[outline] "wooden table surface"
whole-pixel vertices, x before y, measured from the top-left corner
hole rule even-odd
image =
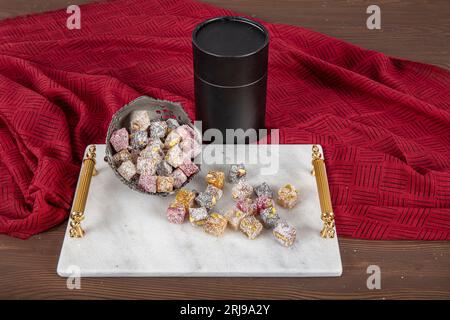
[[[0,299],[118,298],[145,299],[243,299],[251,298],[276,299],[327,298],[333,299],[356,298],[391,299],[425,298],[450,299],[450,242],[388,241],[367,241],[341,238],[340,243],[343,266],[343,276],[338,278],[82,278],[80,290],[67,290],[66,280],[56,275],[56,267],[66,225],[62,225],[25,241],[0,235]],[[355,0],[320,1],[312,0],[209,0],[208,2],[272,22],[285,23],[306,27],[350,42],[363,47],[383,52],[387,54],[437,65],[448,69],[450,65],[450,47],[448,43],[450,27],[450,2],[446,0],[420,1],[395,1],[389,0],[375,1],[381,8],[381,30],[367,30],[365,23],[367,17],[366,8],[371,2]],[[0,19],[25,14],[63,8],[70,4],[81,4],[90,0],[43,0],[39,3],[26,0],[1,0],[0,5]],[[381,290],[369,290],[366,285],[368,276],[366,272],[368,265],[378,265],[381,270]]]

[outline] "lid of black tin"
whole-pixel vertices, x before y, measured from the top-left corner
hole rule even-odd
[[[197,77],[213,85],[234,87],[247,85],[257,81],[266,75],[267,69],[269,34],[267,30],[261,24],[243,17],[237,17],[225,16],[207,20],[197,25],[192,35],[194,68]]]

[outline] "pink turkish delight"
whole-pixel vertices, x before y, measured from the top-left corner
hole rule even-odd
[[[187,211],[184,205],[180,203],[176,202],[174,202],[168,207],[167,212],[167,219],[172,223],[178,224],[182,224],[185,220],[186,215]]]
[[[122,128],[113,132],[110,139],[110,142],[114,149],[118,152],[122,150],[127,149],[129,145],[129,137],[128,132],[126,128]]]
[[[190,138],[193,139],[195,138],[195,133],[194,131],[190,126],[186,125],[182,125],[178,127],[175,131],[181,136],[182,140],[185,140]]]
[[[191,138],[187,138],[180,142],[180,146],[182,150],[186,157],[187,158],[192,159],[190,158],[194,158],[197,156],[201,153],[201,146],[199,142],[194,139]]]
[[[244,199],[241,199],[236,202],[236,208],[242,211],[252,215],[256,214],[257,210],[257,206],[256,203],[254,203],[252,199],[248,198]]]
[[[187,161],[185,162],[178,167],[184,172],[184,174],[188,177],[198,172],[199,170],[198,166],[190,161]]]
[[[255,201],[257,212],[258,215],[261,211],[270,207],[274,207],[274,202],[272,198],[265,196],[261,196],[257,198],[256,197]]]
[[[147,192],[152,193],[156,193],[157,189],[157,183],[156,185],[157,180],[157,176],[151,175],[152,174],[143,173],[145,174],[141,174],[139,178],[138,184],[141,188]]]
[[[178,189],[179,188],[186,182],[187,178],[187,176],[185,175],[181,169],[177,168],[177,169],[173,171],[171,175],[174,179],[174,183],[173,186]]]

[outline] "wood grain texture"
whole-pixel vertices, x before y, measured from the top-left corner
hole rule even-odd
[[[335,0],[331,1],[307,0],[202,0],[208,3],[272,22],[296,25],[311,29],[349,42],[365,48],[382,52],[386,54],[407,59],[433,64],[446,68],[450,68],[450,47],[448,43],[450,32],[450,20],[448,16],[450,9],[450,0],[383,0],[372,2],[365,0]],[[39,1],[17,0],[0,0],[0,19],[38,12],[64,8],[71,4],[83,4],[95,1],[89,0],[53,0]],[[381,9],[381,30],[367,30],[366,25],[367,16],[366,9],[370,4],[378,4]]]
[[[164,299],[246,299],[254,298],[265,299],[318,299],[322,298],[339,299],[351,298],[378,299],[400,299],[421,298],[450,299],[450,242],[367,241],[351,239],[340,239],[344,272],[341,278],[117,278],[97,278],[81,279],[82,290],[67,290],[66,280],[57,276],[56,267],[65,229],[64,225],[24,241],[0,235],[0,299],[88,299],[97,298]],[[353,0],[320,1],[308,0],[242,0],[238,1],[220,0],[204,1],[272,22],[298,25],[342,39],[363,47],[392,55],[449,68],[450,47],[448,41],[450,26],[449,12],[450,2],[446,0],[422,1],[395,1],[387,0],[377,1],[382,11],[382,30],[368,30],[365,25],[367,1]],[[37,12],[63,8],[70,4],[80,4],[92,1],[87,0],[51,0],[36,2],[24,0],[0,0],[0,19]],[[381,290],[370,290],[366,288],[367,268],[371,264],[379,265],[382,273]]]
[[[253,299],[344,299],[348,298],[367,299],[402,299],[419,298],[450,299],[450,242],[432,242],[366,241],[351,239],[341,239],[340,243],[344,272],[342,277],[336,278],[82,278],[81,283],[81,290],[67,290],[66,279],[57,276],[56,268],[65,229],[64,225],[25,241],[0,235],[0,298],[13,299],[93,299],[121,298],[136,299]],[[381,267],[381,290],[368,290],[366,284],[368,275],[366,271],[368,266],[374,264]]]
[[[411,60],[434,64],[448,69],[450,65],[450,47],[448,43],[450,32],[450,20],[448,16],[450,9],[450,1],[444,0],[435,0],[431,1],[421,0],[383,0],[374,2],[361,0],[338,0],[328,1],[306,0],[241,0],[237,1],[219,0],[204,1],[222,7],[238,11],[270,22],[297,25],[341,39],[365,48],[382,52],[386,54]],[[381,30],[368,30],[366,26],[367,17],[366,10],[370,4],[378,4],[381,9]]]

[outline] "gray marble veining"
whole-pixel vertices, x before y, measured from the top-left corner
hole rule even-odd
[[[141,194],[131,190],[120,182],[107,165],[101,160],[105,150],[105,145],[97,145],[98,165],[99,175],[93,178],[83,223],[86,234],[84,238],[78,239],[69,238],[67,230],[57,269],[59,275],[65,277],[72,275],[73,265],[80,269],[81,276],[92,277],[185,276],[258,276],[295,277],[340,276],[342,272],[342,266],[337,238],[331,239],[322,239],[319,234],[322,225],[320,208],[315,179],[310,173],[311,167],[311,145],[279,145],[279,171],[274,175],[260,170],[261,164],[246,164],[248,181],[255,185],[265,181],[276,191],[284,184],[291,183],[297,187],[300,193],[300,200],[297,206],[290,210],[284,209],[277,205],[279,215],[297,228],[297,240],[293,247],[285,248],[275,241],[270,230],[265,230],[256,240],[249,240],[241,233],[228,228],[222,237],[216,238],[207,234],[200,228],[193,227],[188,221],[182,225],[176,225],[168,222],[165,215],[166,208],[175,196],[163,198]],[[210,169],[228,170],[228,166],[202,163],[202,171],[185,187],[203,191],[206,186],[203,178]],[[234,204],[231,198],[231,186],[228,182],[224,189],[224,195],[215,208],[221,213]],[[265,146],[251,146],[254,150],[249,153],[253,154]]]

